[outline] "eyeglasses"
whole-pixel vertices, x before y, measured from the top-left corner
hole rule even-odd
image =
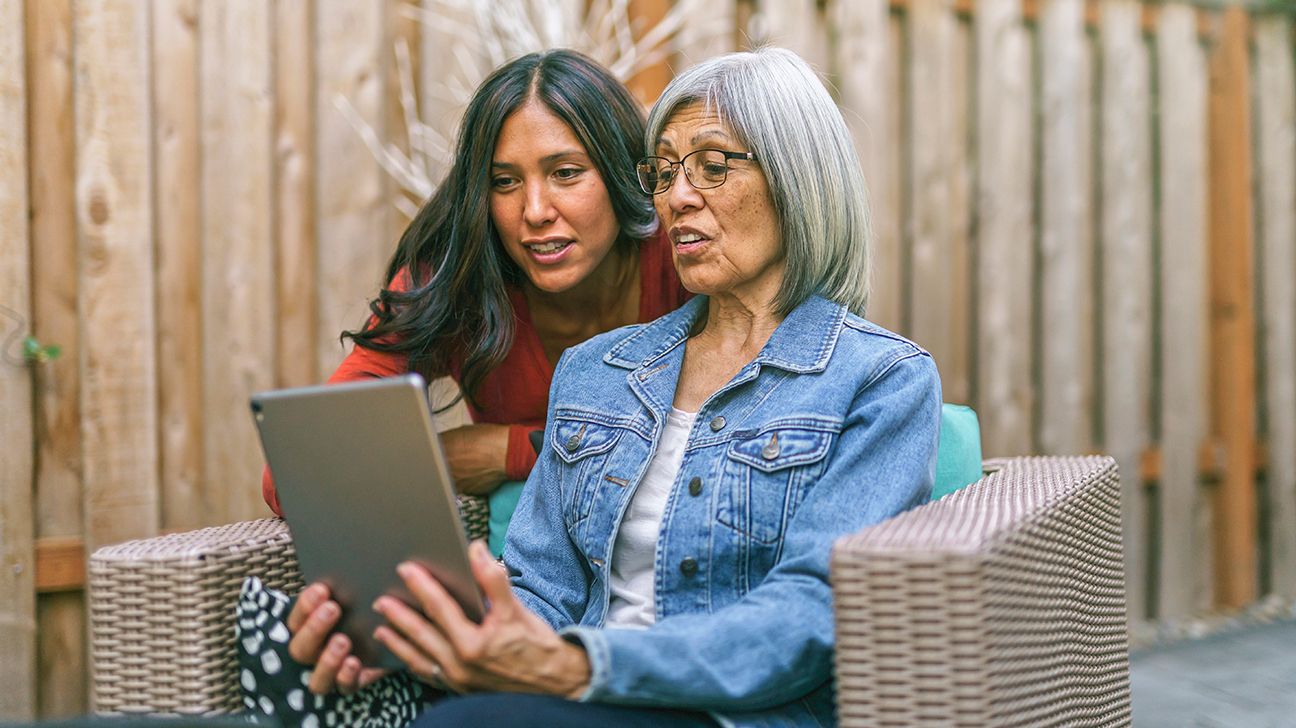
[[[701,149],[690,153],[676,163],[659,156],[644,157],[635,165],[640,186],[646,194],[654,195],[668,190],[673,184],[678,168],[682,167],[688,182],[696,189],[711,189],[722,185],[726,181],[729,168],[729,160],[738,159],[756,161],[756,156],[751,152],[736,152],[713,149]]]

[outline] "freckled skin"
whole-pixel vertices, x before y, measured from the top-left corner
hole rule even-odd
[[[694,254],[682,254],[675,249],[675,261],[682,283],[691,291],[716,297],[734,297],[746,303],[746,309],[772,299],[784,277],[785,259],[779,224],[767,182],[758,161],[732,160],[723,186],[697,191],[679,173],[670,189],[654,197],[657,212],[668,231],[680,225],[692,228],[710,240]],[[689,104],[676,111],[668,121],[656,145],[656,155],[675,161],[698,149],[719,149],[727,151],[751,151],[726,124],[699,104]]]
[[[786,262],[780,226],[764,172],[757,161],[731,160],[725,183],[718,187],[698,191],[679,173],[670,188],[654,197],[657,212],[671,236],[677,270],[686,289],[709,296],[706,323],[688,341],[673,404],[683,411],[698,411],[702,404],[760,351],[782,319],[772,304],[785,276]],[[676,162],[697,149],[717,149],[736,152],[751,151],[721,119],[696,103],[679,108],[666,124],[656,146],[657,155]],[[707,239],[701,244],[679,244],[682,227]]]

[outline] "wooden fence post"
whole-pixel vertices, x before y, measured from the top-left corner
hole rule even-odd
[[[152,182],[150,143],[148,48],[149,6],[127,0],[102,0],[74,5],[74,37],[76,46],[77,212],[79,231],[79,312],[82,323],[81,426],[83,441],[87,549],[158,533],[160,517],[158,481]]]
[[[318,274],[317,371],[324,377],[335,369],[346,353],[337,338],[343,329],[355,329],[364,323],[368,300],[378,292],[387,261],[395,250],[395,241],[386,238],[385,208],[391,201],[384,197],[385,173],[337,107],[339,96],[347,99],[361,118],[368,122],[382,139],[386,139],[382,80],[378,73],[383,57],[392,51],[385,43],[385,9],[379,3],[355,3],[344,0],[321,0],[314,7],[316,54],[315,96],[317,199],[317,266]]]
[[[671,59],[668,57],[640,71],[626,81],[627,86],[635,97],[645,108],[649,108],[673,78]],[[639,28],[638,35],[662,20],[670,10],[671,0],[630,0],[628,10],[632,26]]]
[[[203,387],[203,464],[213,512],[223,523],[268,515],[258,488],[263,460],[247,401],[252,392],[270,388],[274,382],[275,338],[273,208],[272,8],[260,0],[231,0],[203,4],[199,46],[202,93],[202,333],[204,366]],[[381,246],[385,236],[381,232],[351,241],[356,249]],[[376,75],[376,58],[369,71]]]
[[[1210,608],[1210,504],[1199,481],[1199,452],[1208,429],[1207,234],[1207,157],[1206,66],[1198,35],[1197,9],[1180,3],[1161,5],[1156,33],[1160,161],[1161,329],[1161,452],[1164,465],[1159,490],[1160,549],[1155,556],[1158,583],[1157,618],[1187,616]]]
[[[1102,78],[1101,160],[1102,170],[1101,234],[1102,318],[1101,360],[1103,447],[1120,464],[1122,485],[1122,524],[1126,559],[1128,612],[1132,619],[1144,619],[1147,615],[1147,539],[1145,490],[1140,471],[1140,460],[1149,443],[1152,351],[1153,247],[1153,196],[1150,63],[1140,26],[1142,10],[1139,0],[1114,0],[1104,5],[1101,18]]]
[[[1256,73],[1255,94],[1258,134],[1256,152],[1259,168],[1259,228],[1257,234],[1263,262],[1260,267],[1263,292],[1262,336],[1265,343],[1266,381],[1267,505],[1270,539],[1269,587],[1275,593],[1296,597],[1296,288],[1292,284],[1296,279],[1296,71],[1293,67],[1292,27],[1290,17],[1277,15],[1256,19]]]
[[[158,331],[159,463],[163,527],[177,529],[189,529],[212,524],[212,518],[223,511],[215,508],[214,483],[204,478],[203,430],[206,424],[203,405],[204,360],[202,308],[202,188],[200,98],[202,86],[199,75],[198,38],[202,22],[199,0],[158,0],[153,7],[152,61],[153,79],[152,111],[155,123],[153,143],[156,180],[157,321]]]
[[[1255,446],[1255,352],[1251,138],[1250,94],[1247,10],[1236,5],[1222,11],[1222,30],[1210,59],[1209,129],[1210,133],[1210,282],[1212,361],[1212,421],[1215,439],[1224,452],[1224,471],[1215,502],[1215,598],[1218,605],[1237,608],[1255,599],[1257,579],[1257,523],[1254,456]]]
[[[902,212],[902,149],[904,93],[901,89],[902,47],[894,42],[891,18],[887,0],[854,0],[850,2],[835,2],[833,23],[838,33],[834,59],[839,87],[839,104],[853,135],[868,186],[873,239],[872,264],[872,288],[867,314],[869,320],[896,331],[902,326],[901,232]]]
[[[319,372],[317,366],[317,264],[315,121],[315,64],[314,3],[304,0],[282,0],[276,5],[275,30],[275,210],[277,323],[276,340],[278,344],[275,387],[303,386],[318,383],[326,373]],[[422,71],[415,55],[413,73],[417,79]],[[421,46],[417,35],[411,45]]]
[[[975,402],[983,417],[983,449],[988,456],[1018,455],[1030,452],[1032,392],[1031,377],[1031,323],[1030,314],[1032,222],[1031,141],[1032,72],[1029,37],[1021,22],[1021,4],[1016,0],[982,0],[974,17],[977,53],[977,152],[976,208],[979,216],[975,289],[978,302]]]
[[[905,333],[930,351],[941,372],[944,397],[951,402],[967,402],[970,394],[969,232],[971,208],[969,143],[970,105],[967,90],[970,73],[968,33],[955,14],[951,0],[914,0],[910,5],[908,46],[902,53],[909,66],[909,121],[912,135],[909,150],[909,242],[911,247],[906,291],[908,318]]]
[[[1084,26],[1083,0],[1056,0],[1042,6],[1039,19],[1040,127],[1041,140],[1039,260],[1039,315],[1044,323],[1040,330],[1038,449],[1044,454],[1086,453],[1092,449],[1093,397],[1093,244],[1092,149],[1091,58]]]
[[[33,435],[31,374],[23,359],[21,340],[31,321],[28,205],[24,3],[19,0],[0,0],[0,171],[0,240],[0,355],[0,399],[6,412],[0,418],[0,656],[0,720],[28,720],[35,717],[36,658],[32,485],[33,479]]]
[[[40,545],[51,543],[50,539],[79,541],[84,533],[81,435],[77,247],[72,8],[71,0],[27,0],[27,48],[29,88],[38,91],[29,95],[29,158],[31,185],[32,330],[41,342],[62,347],[59,358],[35,368],[36,505],[37,589],[41,593],[44,572]],[[78,590],[37,594],[37,711],[42,719],[77,715],[87,712],[87,691],[84,595]]]

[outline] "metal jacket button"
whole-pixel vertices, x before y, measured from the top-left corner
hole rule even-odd
[[[698,565],[695,559],[691,557],[687,557],[680,562],[679,568],[682,574],[687,577],[694,576],[698,570]]]
[[[726,419],[722,416],[717,416],[711,420],[710,427],[713,432],[717,432],[724,428],[726,424]]]
[[[703,487],[702,481],[700,477],[693,477],[690,481],[688,487],[689,494],[695,497],[701,494]]]
[[[761,454],[764,459],[768,460],[772,460],[778,457],[780,450],[777,433],[775,433],[767,444],[762,449]]]
[[[581,438],[579,434],[574,434],[565,442],[565,448],[569,453],[574,452],[578,449]]]

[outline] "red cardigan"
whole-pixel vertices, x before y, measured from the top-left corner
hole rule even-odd
[[[520,289],[513,288],[509,294],[516,318],[514,342],[503,362],[483,378],[476,395],[479,406],[467,405],[474,423],[506,424],[510,426],[506,457],[506,475],[509,480],[525,480],[537,459],[528,439],[529,432],[543,428],[554,365],[547,358],[532,322],[525,297]],[[660,231],[640,245],[641,290],[638,322],[651,321],[679,307],[690,296],[680,283],[673,263],[671,248],[664,232]],[[327,382],[333,383],[399,375],[408,372],[408,357],[404,354],[375,351],[356,345]],[[264,500],[276,514],[282,515],[270,472],[267,467],[263,473],[262,487]],[[461,361],[451,361],[449,373],[457,383],[461,380]]]

